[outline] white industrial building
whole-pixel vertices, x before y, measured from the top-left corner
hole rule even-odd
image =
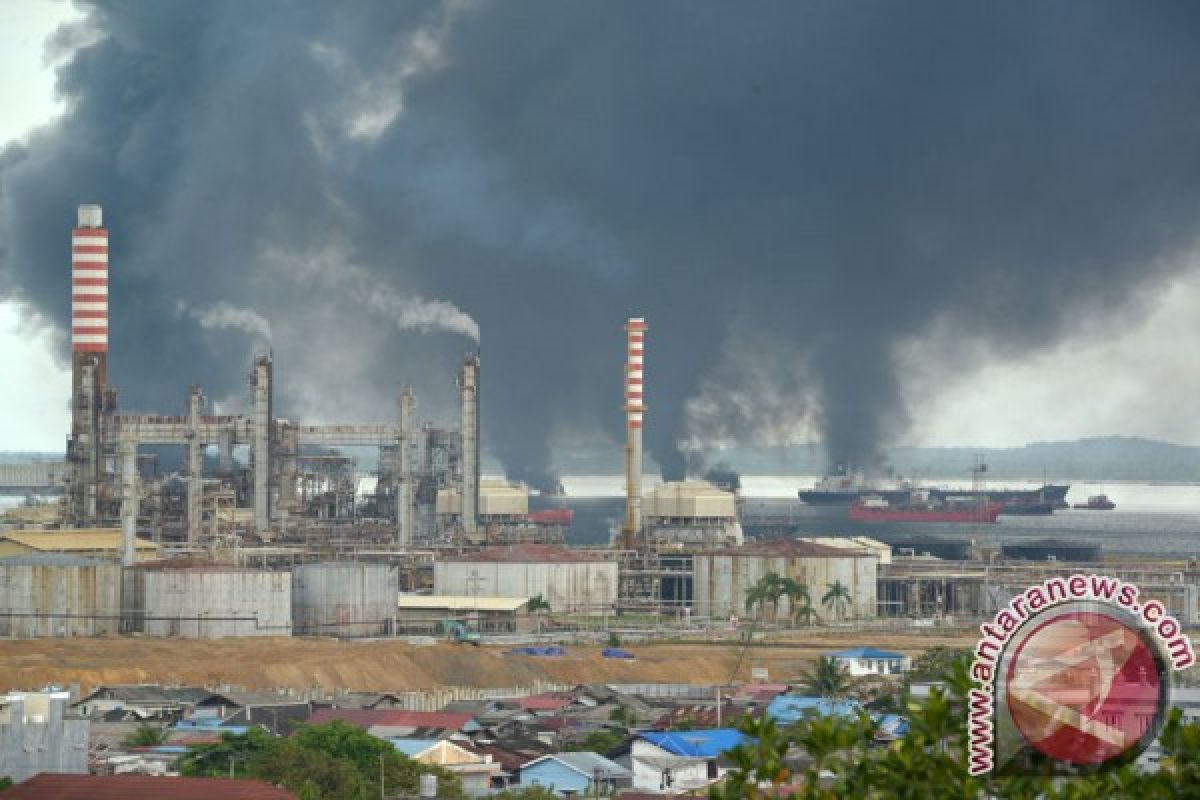
[[[510,521],[526,517],[529,512],[529,488],[523,483],[497,479],[485,479],[480,481],[478,501],[478,524],[482,525],[491,522]],[[450,487],[438,490],[435,511],[443,519],[450,519],[457,523],[462,514],[462,495],[459,487]]]
[[[552,612],[599,613],[612,610],[617,601],[618,583],[618,566],[611,553],[599,550],[593,551],[538,544],[518,544],[513,546],[491,548],[438,561],[434,565],[434,594],[491,597],[534,597],[539,595],[550,605]]]
[[[693,596],[696,615],[724,618],[745,613],[747,591],[770,572],[808,586],[814,610],[823,617],[828,615],[819,602],[832,583],[839,582],[850,591],[851,600],[846,610],[846,618],[870,618],[876,615],[876,587],[879,553],[868,547],[835,547],[804,540],[778,540],[752,544],[744,547],[696,553],[694,559]],[[783,618],[790,613],[787,597],[780,600],[779,615]]]
[[[738,519],[736,497],[732,492],[721,489],[706,481],[664,482],[642,500],[642,523],[645,534],[651,541],[695,545],[720,546],[738,546],[744,542],[744,535]]]

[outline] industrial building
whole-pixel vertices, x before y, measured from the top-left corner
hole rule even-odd
[[[169,561],[143,565],[125,570],[124,605],[130,612],[128,622],[130,632],[159,636],[178,636],[188,638],[218,638],[238,636],[290,636],[292,631],[291,576],[287,571],[265,571],[213,565],[196,565],[183,561]]]
[[[542,597],[554,612],[581,613],[611,613],[616,607],[618,596],[618,562],[609,551],[573,549],[535,544],[522,544],[495,548],[443,558],[434,564],[434,594],[488,597]]]
[[[768,573],[791,579],[808,587],[815,608],[820,612],[819,599],[832,584],[839,583],[849,590],[851,597],[846,613],[846,617],[862,619],[875,617],[879,555],[867,548],[845,549],[800,540],[779,540],[752,544],[744,547],[695,553],[694,557],[693,600],[696,615],[713,617],[737,616],[745,613],[747,592]],[[786,598],[781,600],[780,616],[787,615],[790,611]]]
[[[735,494],[705,481],[664,482],[645,498],[642,509],[642,526],[645,538],[656,544],[681,544],[697,546],[738,546],[744,543],[744,535],[739,520]]]
[[[111,635],[119,632],[121,608],[121,566],[113,562],[49,553],[0,557],[0,637],[25,638]]]
[[[100,205],[81,205],[71,237],[72,345],[71,428],[64,465],[64,521],[79,528],[118,522],[128,541],[144,529],[181,552],[284,539],[329,538],[331,528],[354,526],[359,540],[370,537],[377,545],[403,549],[415,544],[455,546],[475,540],[480,499],[479,434],[479,355],[467,354],[458,375],[461,428],[450,432],[414,421],[416,399],[410,387],[400,389],[395,419],[378,425],[307,425],[281,418],[276,412],[274,364],[269,353],[255,357],[251,370],[249,412],[236,415],[212,415],[201,386],[188,389],[185,415],[118,413],[118,393],[109,382],[109,234]],[[361,496],[354,462],[337,448],[372,447],[380,450],[372,494]],[[184,470],[157,476],[152,455],[141,451],[150,446],[177,446],[184,451]],[[453,528],[440,523],[435,510],[439,493],[452,487],[459,496]],[[239,446],[248,449],[249,461],[241,464],[233,456]],[[216,448],[216,465],[205,464],[206,449]],[[137,559],[132,550],[122,555],[128,564]],[[51,475],[58,466],[41,466],[38,470]]]
[[[391,632],[396,612],[396,600],[398,593],[397,569],[385,563],[329,562],[296,566],[291,572],[292,631],[297,635],[319,635],[343,637],[359,637],[380,636]]]
[[[444,622],[451,621],[463,622],[468,630],[484,633],[522,633],[534,630],[535,623],[528,609],[530,597],[497,597],[400,594],[396,606],[396,629],[398,633],[415,634],[444,634]]]
[[[66,691],[44,691],[40,692],[14,692],[0,697],[0,774],[18,783],[42,772],[82,775],[88,774],[88,750],[89,720],[67,715],[70,697]]]
[[[41,531],[13,531],[0,534],[0,558],[11,556],[56,553],[103,560],[120,560],[122,551],[122,537],[119,529],[91,529],[85,530]],[[135,560],[140,561],[153,560],[159,557],[159,545],[142,538],[137,538],[134,543]]]

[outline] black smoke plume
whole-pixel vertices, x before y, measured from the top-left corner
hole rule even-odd
[[[79,30],[60,32],[59,44],[88,39],[58,73],[67,114],[0,157],[0,292],[25,300],[64,329],[68,312],[67,232],[77,203],[102,202],[112,231],[112,376],[126,408],[181,409],[189,383],[202,382],[214,398],[242,398],[246,359],[263,331],[271,334],[285,415],[347,421],[387,417],[396,384],[415,381],[426,417],[453,419],[453,370],[477,322],[484,343],[485,439],[514,475],[548,485],[551,433],[603,426],[619,437],[623,320],[632,314],[647,316],[647,445],[668,475],[685,470],[681,442],[786,429],[789,415],[814,421],[831,459],[866,463],[907,426],[895,347],[938,327],[950,333],[926,360],[953,362],[955,338],[1001,343],[1011,349],[1045,346],[1080,315],[1121,306],[1128,293],[1164,278],[1194,241],[1200,197],[1200,9],[1193,3],[991,2],[477,2],[97,2]],[[755,370],[756,348],[736,347],[738,334],[770,343],[764,357],[783,366],[760,411],[739,378]],[[688,401],[703,397],[709,412],[688,423]]]

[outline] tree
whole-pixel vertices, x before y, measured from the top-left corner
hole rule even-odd
[[[345,722],[336,721],[322,725],[301,727],[289,738],[274,738],[258,727],[243,734],[223,734],[220,743],[192,747],[182,761],[183,775],[253,778],[284,786],[304,800],[359,800],[378,797],[408,797],[418,793],[421,773],[434,773],[439,779],[439,797],[457,799],[463,796],[461,784],[456,775],[437,767],[421,764],[396,751],[391,744]]]
[[[788,577],[780,579],[779,586],[780,595],[789,599],[789,624],[794,625],[796,617],[803,615],[808,622],[813,614],[811,607],[811,598],[808,586]]]
[[[166,736],[165,732],[161,727],[147,723],[142,723],[122,741],[123,746],[130,748],[143,747],[151,747],[161,745],[165,742]]]
[[[527,606],[528,611],[532,613],[543,612],[549,612],[552,610],[550,604],[544,598],[542,594],[538,594],[529,599]]]
[[[735,766],[723,784],[709,792],[712,800],[789,797],[799,800],[833,800],[844,797],[909,800],[927,800],[931,797],[1018,800],[1159,800],[1200,797],[1200,725],[1183,725],[1181,711],[1172,710],[1159,738],[1165,756],[1157,772],[1144,773],[1132,764],[1067,779],[1044,777],[975,777],[967,774],[967,693],[971,686],[968,653],[949,663],[939,677],[945,687],[935,687],[925,701],[908,705],[909,732],[886,748],[874,746],[872,725],[864,716],[849,719],[835,716],[807,719],[782,730],[768,717],[745,718],[738,727],[752,739],[726,754]],[[792,748],[803,750],[809,763],[795,770],[787,756]]]
[[[850,686],[850,680],[847,670],[835,659],[828,657],[820,657],[811,670],[803,671],[800,676],[802,688],[809,695],[827,698],[842,698],[848,693]]]
[[[827,590],[821,600],[822,605],[831,610],[836,618],[840,620],[844,615],[847,608],[852,605],[853,597],[848,587],[837,580],[831,584],[827,584]]]
[[[773,609],[773,618],[778,616],[778,602],[784,591],[784,580],[776,573],[772,572],[764,575],[752,586],[746,590],[746,609],[748,613],[757,608],[757,617],[761,622],[767,603],[771,604]]]
[[[571,745],[567,749],[573,751],[589,751],[598,753],[602,755],[614,750],[625,742],[626,736],[625,732],[606,728],[602,728],[592,732],[580,742]]]

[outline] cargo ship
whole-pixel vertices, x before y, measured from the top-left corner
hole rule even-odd
[[[866,497],[850,506],[849,512],[851,520],[865,522],[975,523],[996,523],[1002,507],[1002,503],[990,501],[979,501],[969,498],[950,498],[944,502],[933,499],[923,492],[917,492],[905,503],[893,504],[884,498],[876,496]]]
[[[917,487],[908,480],[869,481],[861,472],[851,472],[840,464],[835,472],[818,480],[811,489],[798,490],[798,498],[806,504],[819,506],[840,505],[849,506],[867,497],[881,497],[892,503],[903,504]],[[950,497],[970,498],[983,502],[993,501],[1006,505],[1021,503],[1048,505],[1052,510],[1069,508],[1065,498],[1071,485],[1045,484],[1037,488],[1020,490],[1006,489],[955,489],[932,487],[926,488],[932,498],[944,502]]]

